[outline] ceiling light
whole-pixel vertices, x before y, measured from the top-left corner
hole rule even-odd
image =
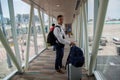
[[[58,7],[60,7],[60,5],[55,5]]]

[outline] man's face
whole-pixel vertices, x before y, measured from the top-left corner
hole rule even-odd
[[[63,22],[63,17],[59,17],[58,20],[58,24],[61,24],[62,26]]]

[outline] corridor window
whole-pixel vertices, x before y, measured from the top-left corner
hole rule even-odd
[[[107,11],[106,18],[104,24],[104,26],[101,39],[100,38],[99,49],[97,59],[97,66],[96,70],[100,71],[107,79],[108,80],[119,80],[120,78],[120,7],[119,9],[120,1],[118,0],[109,0],[109,3]],[[114,2],[114,6],[113,4]]]

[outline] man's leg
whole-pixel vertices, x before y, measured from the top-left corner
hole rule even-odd
[[[60,59],[60,68],[64,67],[63,66],[62,61],[64,54],[64,48],[61,48],[61,52]]]
[[[62,48],[57,45],[56,46],[56,55],[55,66],[55,70],[60,73],[64,74],[64,73],[60,68],[60,64],[61,56]]]
[[[53,51],[55,51],[56,50],[56,46],[54,44],[53,46]]]
[[[56,45],[56,56],[55,65],[55,69],[57,70],[61,69],[59,68],[60,62],[60,55],[61,51],[58,45]]]

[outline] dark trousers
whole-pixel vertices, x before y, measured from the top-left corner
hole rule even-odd
[[[64,54],[64,47],[62,48],[58,45],[56,43],[55,47],[56,45],[56,54],[55,67],[56,71],[57,70],[61,68],[62,68],[62,61]]]
[[[56,46],[54,44],[53,46],[53,51],[55,51],[56,50]]]

